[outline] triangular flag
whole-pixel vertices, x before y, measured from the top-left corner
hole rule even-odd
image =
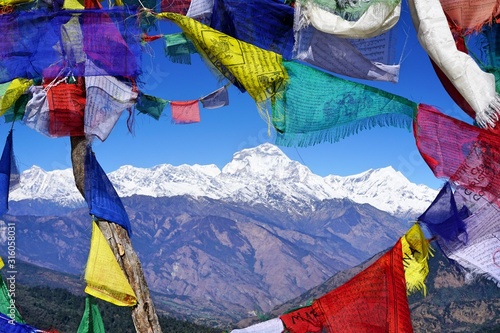
[[[227,92],[227,86],[223,86],[225,87],[221,87],[215,91],[199,99],[201,103],[205,109],[215,109],[220,108],[224,106],[229,105],[229,96]]]
[[[463,242],[467,239],[464,221],[462,220],[471,214],[466,206],[461,209],[458,208],[452,190],[450,182],[446,182],[434,200],[424,213],[417,218],[417,220],[425,224],[433,235],[438,235],[443,238],[449,240],[457,240],[460,234],[463,236]]]
[[[312,305],[316,312],[322,316],[321,320],[327,333],[341,332],[346,333],[371,333],[375,332],[396,333],[409,333],[413,332],[410,315],[410,311],[407,298],[401,247],[401,241],[398,241],[394,247],[363,271],[341,286],[314,301]]]
[[[403,263],[405,275],[407,294],[413,293],[416,290],[422,290],[425,297],[426,294],[426,287],[424,283],[429,271],[428,262],[429,255],[431,255],[431,249],[428,241],[425,237],[418,223],[415,223],[401,239],[402,249]]]
[[[172,114],[172,121],[177,124],[187,124],[200,122],[200,114],[198,100],[193,100],[191,101],[176,102],[174,101],[170,102]]]
[[[85,161],[85,168],[84,172],[85,176],[85,198],[89,207],[90,214],[98,218],[121,225],[128,232],[129,236],[132,234],[129,218],[121,200],[106,174],[97,161],[90,145],[88,144]]]
[[[87,284],[85,291],[88,294],[119,306],[133,306],[137,303],[137,299],[125,275],[119,265],[106,239],[95,222],[92,222],[92,236],[89,255],[85,272],[85,280]]]
[[[85,302],[85,308],[84,313],[77,331],[77,333],[105,333],[104,325],[96,300],[93,296],[87,295]]]
[[[8,204],[9,192],[11,188],[11,185],[16,185],[15,181],[19,180],[15,177],[18,177],[17,170],[13,155],[12,136],[12,128],[8,134],[2,155],[0,159],[0,216],[6,213],[8,209]],[[13,169],[16,170],[14,174],[12,173]]]

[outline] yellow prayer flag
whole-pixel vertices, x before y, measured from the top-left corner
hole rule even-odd
[[[8,6],[15,5],[32,2],[34,0],[0,0],[0,6]]]
[[[133,306],[137,303],[137,299],[125,275],[121,269],[115,257],[104,236],[95,222],[93,222],[90,250],[85,273],[85,280],[87,284],[85,291],[88,294],[119,306]]]
[[[76,0],[64,0],[63,7],[64,9],[75,10],[80,10],[85,8],[83,4],[80,1]]]
[[[1,270],[4,266],[4,262],[2,257],[0,257],[0,268]]]
[[[196,47],[199,53],[212,63],[223,75],[234,77],[238,82],[242,84],[252,98],[258,103],[263,102],[275,96],[284,90],[284,86],[288,79],[288,75],[286,70],[282,64],[282,56],[276,53],[259,48],[254,45],[239,40],[227,35],[186,16],[168,12],[157,14],[157,18],[163,18],[171,20],[179,26]]]
[[[417,290],[422,290],[425,297],[426,291],[425,280],[429,272],[428,261],[429,255],[432,255],[431,248],[428,241],[425,237],[418,223],[415,223],[401,239],[403,256],[403,262],[405,274],[407,293],[410,294]]]
[[[11,81],[2,97],[0,95],[0,116],[2,116],[19,98],[32,84],[33,86],[33,81],[27,79],[21,78],[17,78]]]

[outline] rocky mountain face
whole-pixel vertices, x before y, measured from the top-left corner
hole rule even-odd
[[[159,308],[174,315],[224,322],[234,322],[257,313],[264,313],[322,283],[335,274],[355,266],[393,244],[409,227],[408,219],[422,214],[438,192],[422,185],[414,185],[390,167],[348,177],[330,176],[321,178],[299,163],[288,159],[276,146],[265,144],[235,154],[233,160],[221,170],[214,166],[180,166],[162,165],[148,169],[125,166],[109,175],[127,210],[133,229],[132,243],[141,261],[148,282]],[[90,242],[91,220],[85,204],[75,188],[71,170],[45,172],[41,168],[34,167],[22,173],[20,187],[11,193],[9,214],[2,217],[0,229],[9,223],[16,223],[17,258],[40,266],[83,277]],[[4,233],[0,231],[0,244],[5,245]]]

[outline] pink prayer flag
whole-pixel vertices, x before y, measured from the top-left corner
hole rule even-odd
[[[193,100],[189,101],[175,102],[170,102],[171,106],[172,114],[172,121],[176,124],[187,124],[200,122],[200,112],[199,107],[198,100]]]
[[[491,202],[500,205],[500,160],[500,134],[496,132],[476,127],[441,113],[432,106],[420,104],[417,115],[414,125],[414,133],[418,150],[437,178],[448,178],[454,183],[487,198]]]

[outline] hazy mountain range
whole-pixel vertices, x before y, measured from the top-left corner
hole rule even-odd
[[[224,321],[234,321],[269,310],[324,282],[336,273],[357,265],[390,246],[409,229],[412,221],[428,207],[438,192],[423,185],[413,184],[390,166],[347,177],[334,176],[320,177],[301,164],[286,157],[275,145],[264,144],[255,148],[242,150],[221,170],[215,166],[161,165],[149,169],[124,166],[108,175],[122,198],[130,218],[133,230],[132,243],[141,260],[150,289],[154,292],[157,306],[170,314]],[[11,193],[9,212],[0,223],[0,227],[10,222],[16,222],[17,255],[22,260],[59,271],[83,276],[88,253],[90,236],[90,217],[82,198],[75,188],[71,170],[45,171],[36,166],[22,172],[20,187]]]

